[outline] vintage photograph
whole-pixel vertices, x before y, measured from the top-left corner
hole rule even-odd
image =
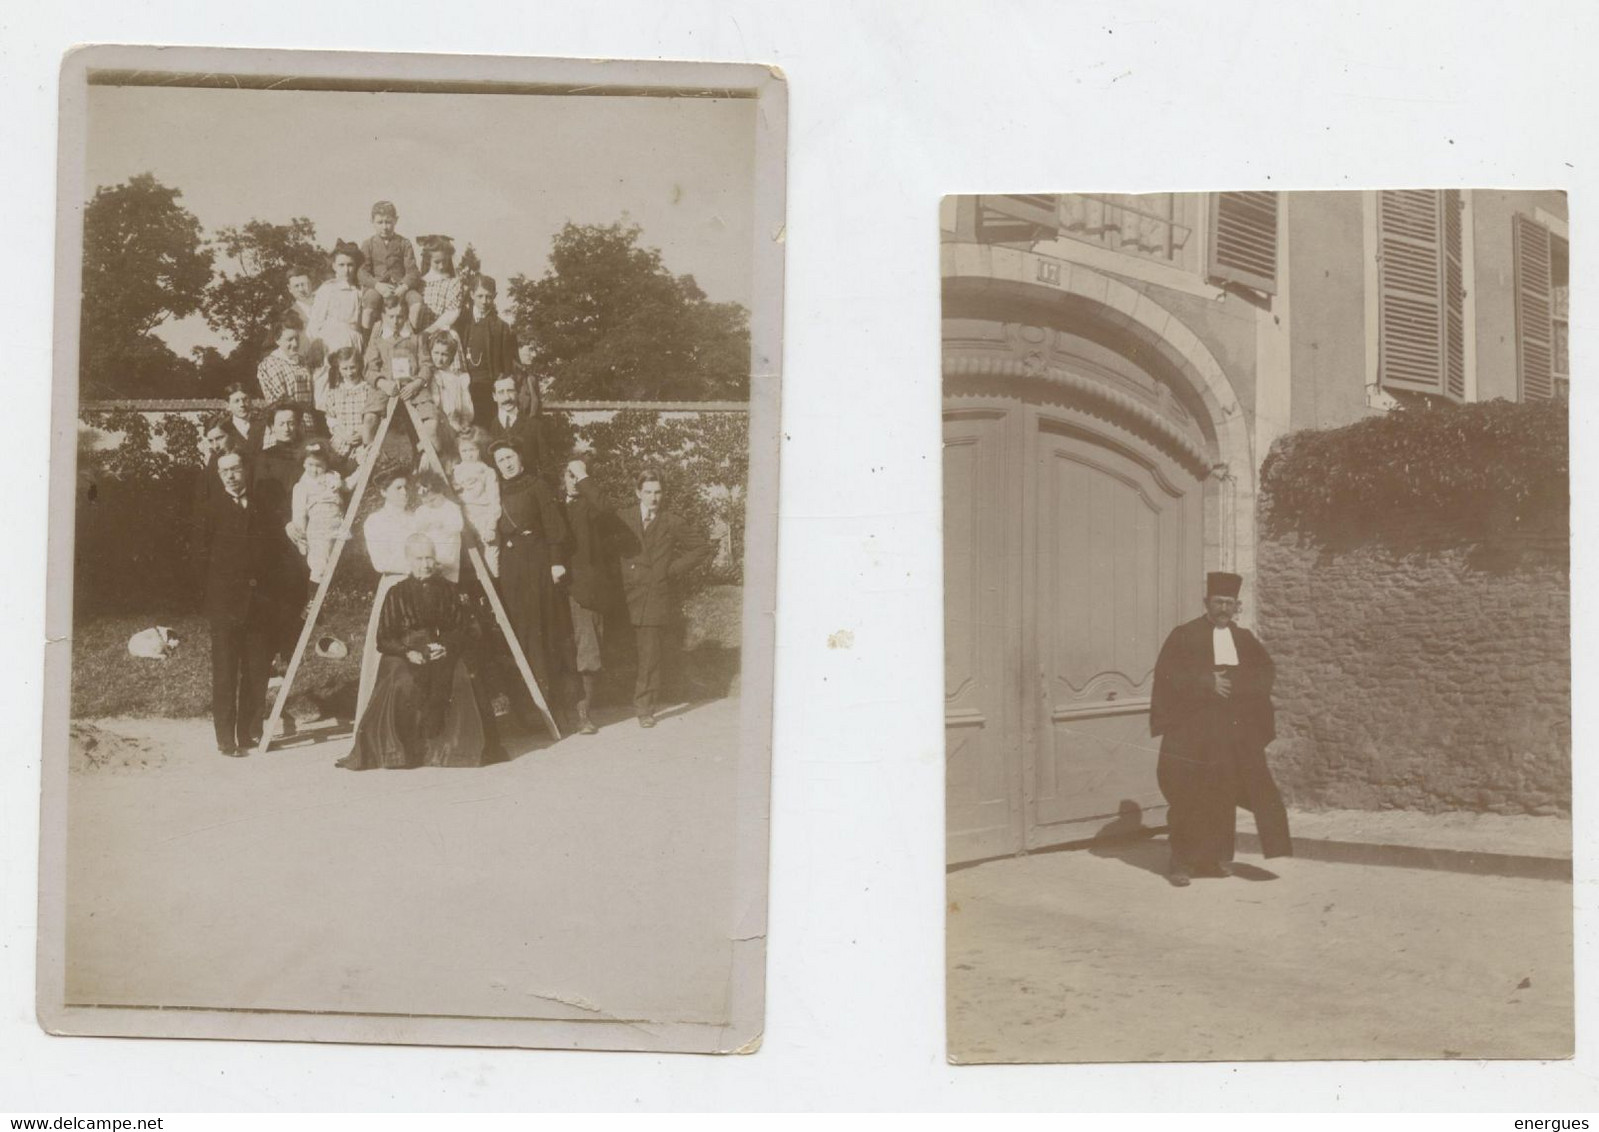
[[[1442,188],[1359,191],[1090,193],[950,196],[941,203],[945,632],[948,1055],[956,1063],[1565,1058],[1574,1052],[1568,427],[1569,220],[1564,192]]]
[[[51,1032],[738,1052],[758,1047],[762,1022],[782,261],[785,89],[762,67],[102,47],[74,53],[63,72],[50,657],[41,884],[40,1015]]]

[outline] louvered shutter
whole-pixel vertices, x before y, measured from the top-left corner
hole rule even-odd
[[[1235,283],[1269,295],[1277,293],[1278,194],[1271,192],[1221,192],[1210,194],[1210,224],[1211,236],[1207,267],[1207,277],[1217,281]]]
[[[1378,307],[1379,381],[1385,388],[1444,395],[1463,401],[1465,393],[1461,197],[1458,191],[1405,190],[1378,192]]]
[[[1521,400],[1550,399],[1553,394],[1553,327],[1550,234],[1546,228],[1518,213],[1513,219],[1513,245],[1518,372]]]
[[[1052,194],[1025,194],[1021,195],[986,195],[978,197],[979,241],[999,243],[1030,243],[1053,238],[1059,233],[1059,197]]]
[[[1466,396],[1465,363],[1464,289],[1462,235],[1464,211],[1459,190],[1447,190],[1442,193],[1443,226],[1444,236],[1442,251],[1443,264],[1445,337],[1444,348],[1444,393],[1455,401],[1464,401]]]

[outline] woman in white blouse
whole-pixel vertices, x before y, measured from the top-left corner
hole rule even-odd
[[[380,659],[377,649],[377,633],[380,613],[389,590],[410,573],[410,568],[405,553],[406,541],[416,529],[416,516],[410,509],[410,475],[402,466],[380,473],[377,484],[384,503],[365,520],[362,528],[363,538],[372,566],[381,575],[373,603],[362,659],[355,724],[358,725],[370,699]]]

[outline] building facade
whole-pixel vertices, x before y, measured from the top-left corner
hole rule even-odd
[[[1335,427],[1406,404],[1565,396],[1569,240],[1563,192],[1409,190],[1362,192],[1011,195],[948,197],[940,208],[943,328],[948,856],[953,863],[1083,841],[1135,811],[1158,825],[1162,811],[1147,713],[1154,657],[1172,626],[1199,614],[1203,573],[1221,569],[1243,574],[1246,625],[1256,582],[1256,491],[1260,466],[1275,438],[1292,430]]]

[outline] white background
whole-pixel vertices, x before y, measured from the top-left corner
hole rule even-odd
[[[278,1],[244,13],[225,3],[12,3],[0,18],[0,147],[6,247],[0,281],[8,433],[0,502],[9,536],[0,548],[10,584],[0,590],[0,711],[8,739],[0,750],[0,1112],[144,1114],[196,1110],[624,1108],[1491,1109],[1545,1116],[1599,1108],[1592,1009],[1581,1008],[1576,1062],[953,1068],[943,1058],[942,751],[937,203],[944,192],[1481,186],[1570,189],[1574,255],[1574,600],[1578,642],[1593,630],[1589,436],[1596,399],[1582,375],[1598,368],[1588,218],[1599,196],[1596,6],[1583,3],[1019,3],[591,3],[554,5]],[[32,1020],[57,73],[65,49],[87,41],[753,61],[780,65],[790,82],[788,260],[768,1014],[764,1049],[748,1058],[46,1038]],[[1578,1007],[1593,1002],[1595,837],[1578,825]],[[1592,669],[1579,649],[1575,741],[1579,823],[1596,791],[1587,759],[1594,712],[1582,702]],[[827,636],[850,629],[854,648],[828,649]]]

